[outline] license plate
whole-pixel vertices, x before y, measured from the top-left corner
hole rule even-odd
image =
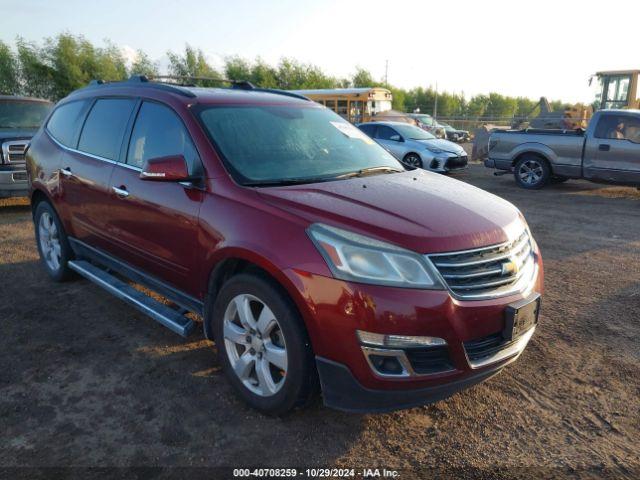
[[[537,324],[541,301],[541,295],[536,293],[526,299],[508,306],[505,311],[505,328],[503,334],[506,340],[513,340],[527,331],[532,327]]]

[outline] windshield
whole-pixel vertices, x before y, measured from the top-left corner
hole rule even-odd
[[[412,125],[396,124],[392,126],[396,130],[406,139],[419,140],[431,140],[436,138],[435,136],[428,132],[418,127]]]
[[[219,106],[204,108],[199,114],[201,120],[209,134],[223,156],[226,164],[237,181],[244,184],[275,183],[295,180],[301,183],[334,179],[338,176],[376,167],[388,167],[395,170],[404,170],[400,162],[358,129],[328,109],[315,106]]]
[[[22,128],[27,129],[34,128],[38,128],[48,113],[52,106],[47,103],[23,101],[0,101],[0,128]]]

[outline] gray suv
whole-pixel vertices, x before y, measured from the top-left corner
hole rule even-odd
[[[386,149],[402,162],[412,167],[423,168],[435,172],[444,173],[466,168],[468,164],[468,158],[464,149],[459,145],[444,139],[440,139],[418,127],[398,122],[370,122],[357,125],[357,127]]]
[[[25,155],[29,142],[52,107],[52,103],[45,100],[24,97],[0,95],[0,198],[19,196],[26,196],[28,191],[28,184],[25,163]]]

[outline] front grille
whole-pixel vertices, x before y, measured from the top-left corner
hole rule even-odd
[[[455,169],[459,169],[467,167],[468,163],[468,158],[465,154],[465,156],[454,157],[450,158],[446,161],[445,167],[451,170]]]
[[[25,163],[25,152],[27,148],[28,144],[28,140],[19,140],[17,141],[10,141],[3,143],[2,148],[4,163]]]
[[[451,362],[447,346],[439,346],[435,347],[406,349],[405,352],[408,359],[414,372],[418,374],[433,374],[453,370],[454,368]]]
[[[477,299],[498,297],[524,291],[529,285],[535,272],[535,261],[531,241],[526,230],[513,241],[498,245],[466,251],[429,255],[430,259],[444,279],[451,291],[458,297],[464,299]]]
[[[27,173],[25,172],[17,172],[12,175],[13,180],[16,181],[26,181],[27,179]]]

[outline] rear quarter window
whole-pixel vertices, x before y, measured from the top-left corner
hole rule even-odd
[[[83,117],[88,103],[86,100],[67,103],[58,107],[51,116],[47,124],[47,130],[53,138],[65,146],[75,148],[77,140],[77,136],[81,125],[81,121]]]
[[[88,116],[81,133],[78,146],[78,150],[111,160],[115,160],[118,158],[124,134],[130,117],[136,103],[135,99],[113,98],[107,99],[98,99],[93,106]]]

